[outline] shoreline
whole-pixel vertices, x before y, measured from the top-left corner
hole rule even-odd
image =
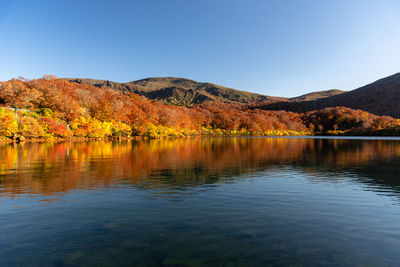
[[[364,139],[371,140],[399,140],[400,136],[378,135],[285,135],[281,136],[277,135],[197,135],[193,136],[166,136],[154,138],[143,136],[121,137],[105,137],[101,138],[81,137],[65,138],[55,137],[49,138],[27,139],[22,140],[9,138],[0,136],[0,144],[15,144],[38,143],[53,143],[76,142],[106,141],[138,141],[151,140],[174,139],[190,138],[213,137],[218,137],[233,138],[237,137],[256,138],[284,138],[291,139],[289,138],[297,139],[295,138],[316,139],[347,139],[360,140]]]
[[[18,138],[13,139],[11,138],[4,137],[0,137],[0,144],[8,144],[15,143],[13,144],[34,143],[52,143],[73,142],[78,142],[99,141],[112,141],[133,140],[147,140],[150,138],[146,137],[135,136],[133,137],[109,137],[99,138],[81,137],[63,138],[57,137],[45,138],[29,139],[25,139],[21,140]]]

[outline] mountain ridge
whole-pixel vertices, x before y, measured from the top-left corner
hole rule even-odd
[[[272,103],[282,101],[295,101],[307,99],[318,99],[345,92],[337,89],[333,89],[324,91],[313,92],[303,95],[291,98],[265,95],[242,90],[235,89],[207,82],[200,82],[185,78],[179,77],[150,77],[146,78],[122,83],[106,80],[87,78],[62,78],[72,82],[85,83],[101,88],[110,88],[125,93],[132,92],[146,97],[150,99],[168,104],[190,106],[208,101],[229,101],[245,103],[259,102]],[[178,94],[178,100],[174,97]]]
[[[186,106],[191,106],[209,101],[232,102],[249,103],[262,101],[273,102],[285,100],[287,98],[267,96],[255,93],[235,89],[207,82],[199,82],[189,79],[177,77],[152,77],[144,79],[122,83],[105,80],[101,80],[88,78],[63,78],[69,81],[79,83],[86,83],[101,88],[110,88],[125,93],[132,92],[146,97],[152,100],[158,101],[166,104],[170,104]]]
[[[281,110],[297,112],[304,112],[321,109],[328,107],[343,106],[351,108],[364,110],[377,115],[385,115],[400,118],[400,72],[399,72],[366,85],[350,91],[344,91],[337,89],[333,89],[322,91],[318,91],[291,98],[271,96],[234,89],[211,83],[203,82],[198,82],[190,79],[175,77],[152,77],[124,83],[86,78],[64,78],[69,81],[79,83],[86,83],[101,88],[110,88],[125,93],[132,92],[162,103],[189,107],[207,102],[242,103],[246,104],[254,108],[269,110]]]

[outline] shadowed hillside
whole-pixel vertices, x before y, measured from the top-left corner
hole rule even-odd
[[[316,106],[319,108],[339,106],[337,105],[349,107],[355,109],[361,109],[377,115],[384,115],[396,117],[400,117],[400,73],[390,76],[379,80],[367,85],[346,93],[319,100],[316,102]]]
[[[367,85],[351,91],[338,94],[329,97],[317,99],[313,99],[307,96],[317,93],[312,93],[308,95],[290,99],[292,101],[281,101],[265,103],[260,103],[253,105],[255,107],[267,110],[283,110],[295,112],[303,112],[321,109],[328,107],[343,106],[355,109],[360,109],[376,115],[389,116],[400,118],[400,73],[398,73],[379,80]]]

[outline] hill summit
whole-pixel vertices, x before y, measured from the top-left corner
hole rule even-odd
[[[273,97],[263,95],[234,89],[210,83],[199,82],[184,78],[168,77],[153,77],[129,82],[121,83],[103,80],[72,78],[66,79],[72,82],[89,84],[101,88],[110,88],[125,93],[132,92],[144,96],[149,99],[161,102],[163,103],[190,107],[196,104],[200,104],[206,102],[230,102],[251,103],[263,101],[273,102],[286,100],[285,98]]]

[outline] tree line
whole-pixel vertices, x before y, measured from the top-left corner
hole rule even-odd
[[[10,139],[21,138],[31,139],[52,138],[82,138],[127,137],[135,136],[152,138],[206,135],[242,135],[265,136],[304,135],[326,134],[333,135],[398,135],[400,131],[400,121],[391,117],[377,116],[361,110],[354,110],[343,107],[335,107],[303,113],[297,113],[285,111],[272,111],[256,109],[245,104],[237,103],[212,102],[194,106],[190,108],[163,104],[149,100],[134,93],[124,94],[116,90],[98,88],[87,84],[80,84],[49,76],[39,79],[29,80],[22,78],[14,79],[0,83],[0,136]]]

